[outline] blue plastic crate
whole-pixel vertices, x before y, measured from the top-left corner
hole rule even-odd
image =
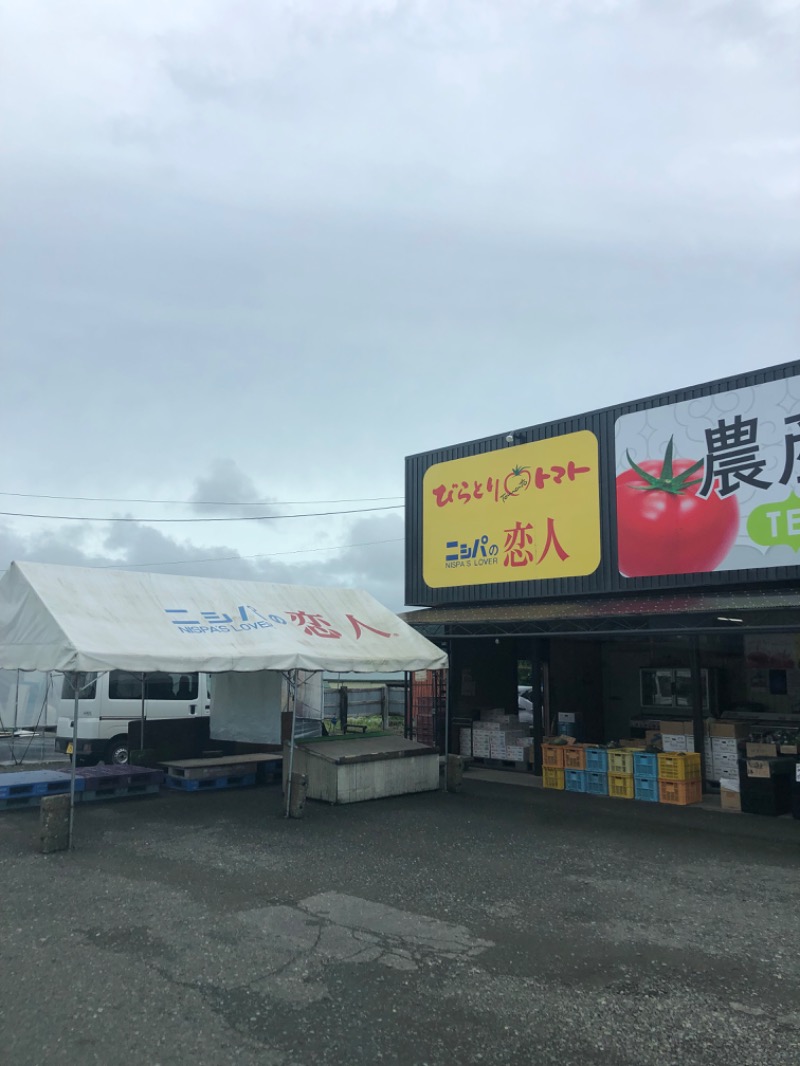
[[[634,776],[637,778],[657,780],[658,776],[658,755],[644,752],[634,752]]]
[[[590,794],[608,796],[608,777],[605,772],[586,770],[586,787],[585,791]]]
[[[658,780],[649,777],[635,776],[634,780],[635,790],[635,799],[652,802],[659,802],[659,785]]]
[[[598,748],[588,747],[585,749],[586,757],[586,770],[605,774],[608,770],[608,757],[606,749]]]
[[[571,769],[565,769],[565,791],[586,792],[586,771]]]

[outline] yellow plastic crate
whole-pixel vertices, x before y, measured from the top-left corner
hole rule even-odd
[[[564,756],[565,746],[542,744],[542,761],[543,767],[555,768],[564,770]]]
[[[613,773],[619,775],[633,775],[634,771],[633,760],[633,752],[626,749],[612,749],[608,751],[608,770],[609,774]]]
[[[543,766],[543,786],[546,788],[564,790],[565,786],[565,773],[563,769]]]
[[[563,748],[564,766],[565,769],[586,770],[586,757],[583,745],[568,745]]]
[[[608,777],[608,795],[615,798],[632,799],[635,797],[635,789],[634,778],[632,774],[627,774],[613,773],[609,772]]]
[[[677,781],[682,782],[700,780],[701,774],[701,759],[698,753],[675,752],[677,753],[658,754],[658,780],[663,781]]]

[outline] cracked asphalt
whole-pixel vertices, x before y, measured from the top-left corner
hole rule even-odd
[[[389,1064],[416,1066],[468,1063],[591,1066],[796,1065],[800,1060],[800,822],[720,814],[554,793],[470,780],[458,795],[432,793],[343,807],[309,803],[303,820],[286,822],[275,788],[116,801],[77,808],[75,852],[42,856],[35,850],[38,811],[0,812],[0,863],[3,891],[3,944],[0,971],[0,1059],[8,1066],[36,1066],[47,1063],[166,1066]]]

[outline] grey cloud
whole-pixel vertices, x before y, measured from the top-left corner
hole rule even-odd
[[[286,556],[246,558],[235,548],[222,543],[203,547],[170,536],[152,527],[137,523],[113,524],[101,535],[99,547],[91,548],[87,542],[97,536],[88,525],[75,528],[59,527],[51,532],[25,537],[0,524],[0,559],[5,567],[12,561],[24,560],[93,567],[132,568],[160,572],[211,577],[224,577],[280,583],[364,588],[392,610],[399,611],[403,605],[403,521],[393,514],[389,517],[365,518],[352,524],[344,535],[344,541],[358,546],[337,551],[328,551]],[[376,543],[391,540],[391,544]]]
[[[264,496],[250,476],[245,473],[232,458],[216,459],[209,473],[196,479],[196,488],[188,500],[199,513],[204,513],[212,516],[237,514],[246,517],[278,514],[279,510],[268,503],[260,503],[256,508],[252,505],[257,501],[264,501]],[[224,503],[228,505],[223,509],[213,504]],[[236,503],[246,503],[251,506],[236,507]]]

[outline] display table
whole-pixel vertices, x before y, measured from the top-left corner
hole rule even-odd
[[[294,755],[293,772],[307,776],[307,798],[339,804],[350,803],[398,795],[434,790],[439,787],[439,756],[436,750],[420,743],[397,736],[366,735],[361,737],[324,738],[297,742]],[[288,745],[284,749],[284,776],[288,773],[289,754]]]

